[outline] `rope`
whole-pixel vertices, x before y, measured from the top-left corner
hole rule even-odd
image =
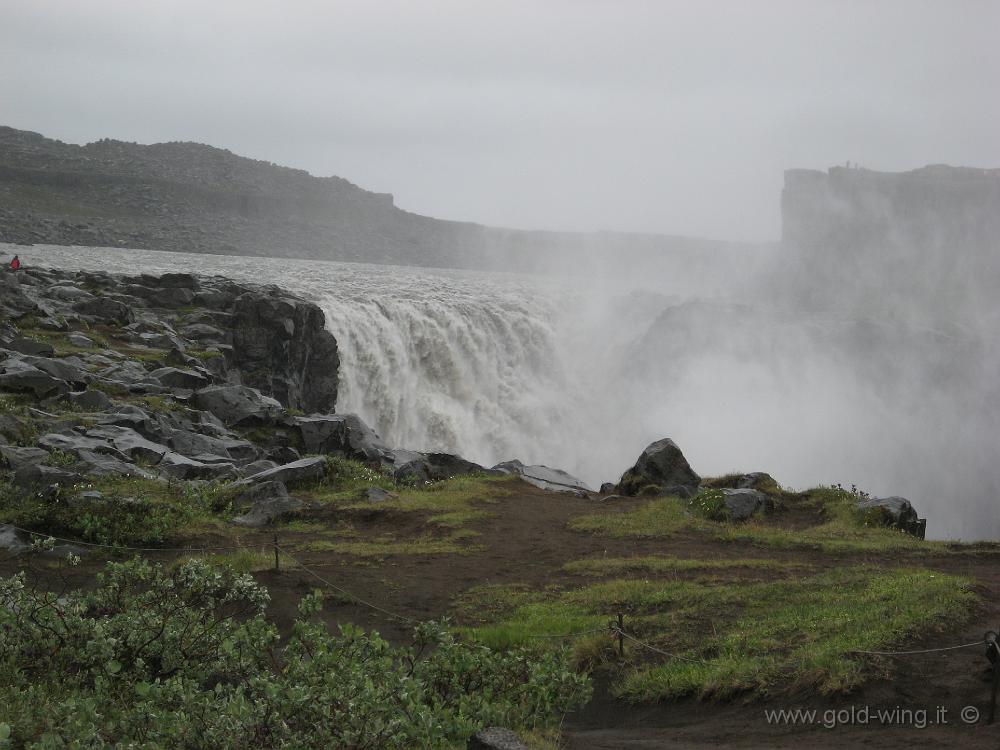
[[[283,552],[286,556],[315,578],[327,586],[341,593],[360,604],[399,620],[410,623],[419,623],[417,619],[402,615],[396,613],[362,599],[351,592],[335,584],[324,578],[307,566],[281,546],[275,545],[279,551]]]
[[[32,531],[10,524],[6,524],[11,528],[33,536],[82,546],[115,550],[124,550],[140,552],[199,552],[229,550],[246,550],[248,546],[189,547],[184,548],[158,547],[134,547],[123,545],[112,545],[75,540]]]
[[[708,664],[705,660],[691,658],[668,652],[644,642],[615,626],[611,629],[616,633],[644,647],[649,650],[668,657],[692,663],[703,664]]]
[[[564,634],[526,634],[525,637],[530,638],[549,638],[558,639],[579,637],[579,636],[598,633],[608,632],[609,628],[605,627],[587,630]]]
[[[7,523],[10,528],[32,536],[94,548],[140,552],[169,552],[192,553],[219,551],[245,550],[251,548],[247,546],[172,547],[134,547],[123,545],[112,545],[74,540],[36,532]],[[282,546],[273,545],[305,571],[325,585],[341,593],[357,603],[401,621],[409,623],[419,623],[417,619],[393,612],[363,599],[321,576]],[[989,645],[990,641],[988,637],[982,640],[945,647],[899,651],[853,650],[848,653],[882,656],[901,656],[945,652],[978,646]],[[660,649],[633,636],[613,625],[609,630],[651,651],[667,657],[692,663],[707,664],[706,661],[683,656]],[[527,638],[567,639],[609,631],[604,627],[564,634],[527,634]],[[5,562],[15,558],[10,556]]]
[[[886,651],[852,650],[847,653],[852,653],[887,656],[908,655],[922,654],[957,650],[970,647],[987,645],[988,642],[984,640],[945,647],[925,649],[901,651]]]

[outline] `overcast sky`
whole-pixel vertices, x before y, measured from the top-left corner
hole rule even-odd
[[[1000,167],[1000,1],[838,0],[670,1],[614,0],[439,0],[319,2],[76,0],[0,0],[0,122],[78,144],[104,137],[142,142],[192,139],[323,175],[338,174],[369,189],[394,193],[398,206],[428,215],[524,228],[613,229],[750,240],[777,239],[783,168],[824,167],[850,160],[875,169],[904,170],[931,163]]]

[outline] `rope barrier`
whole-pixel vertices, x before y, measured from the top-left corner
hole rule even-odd
[[[984,646],[989,642],[984,639],[978,641],[952,646],[936,648],[901,651],[882,651],[860,650],[852,650],[847,653],[853,653],[874,655],[891,656],[912,655],[950,651],[977,646]]]
[[[113,545],[81,541],[36,532],[11,524],[6,525],[11,528],[34,537],[89,547],[120,551],[197,553],[217,551],[247,550],[254,546],[158,547],[133,547],[125,545]],[[616,634],[651,651],[667,657],[692,663],[707,664],[705,660],[691,658],[666,651],[643,641],[616,626],[611,626],[563,634],[526,634],[527,638],[567,639],[604,632]],[[285,547],[274,544],[275,548],[284,554],[303,570],[328,587],[337,591],[359,604],[398,620],[409,623],[419,623],[417,619],[391,611],[363,599],[323,577],[292,554]],[[981,640],[945,647],[897,651],[864,650],[856,649],[846,653],[880,656],[902,656],[946,652],[990,644],[989,636]],[[4,562],[11,560],[15,557],[6,558]]]
[[[606,633],[609,629],[606,627],[596,628],[596,629],[580,631],[572,633],[562,634],[526,634],[525,637],[530,638],[548,638],[559,639],[579,637],[579,636],[600,633]]]
[[[396,613],[362,599],[351,592],[329,581],[307,566],[280,545],[276,545],[277,549],[284,553],[287,557],[315,578],[329,587],[341,593],[360,604],[399,620],[410,623],[419,623],[417,619]]]
[[[612,630],[621,636],[644,647],[649,650],[671,658],[680,660],[692,663],[707,664],[704,660],[687,657],[665,651],[642,641],[617,627],[613,627]]]

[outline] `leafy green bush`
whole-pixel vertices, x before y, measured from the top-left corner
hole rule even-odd
[[[0,486],[0,519],[25,528],[74,537],[101,544],[129,546],[162,544],[184,532],[185,528],[214,510],[225,509],[230,504],[231,496],[214,484],[195,489],[177,483],[126,477],[96,477],[86,484],[59,487],[51,497],[20,490],[10,485]],[[78,498],[84,490],[96,490],[102,494],[101,500],[83,501]]]
[[[395,648],[375,634],[344,625],[336,636],[310,618],[322,606],[319,594],[305,597],[288,643],[281,647],[276,629],[262,617],[269,594],[248,575],[236,575],[195,559],[170,570],[139,560],[108,565],[92,590],[58,594],[30,588],[23,573],[0,581],[0,737],[8,733],[10,745],[35,748],[119,746],[207,748],[452,748],[484,725],[502,724],[518,728],[545,727],[588,699],[589,682],[567,668],[565,653],[534,657],[522,650],[501,651],[456,641],[444,624],[424,623],[415,628],[413,646]]]

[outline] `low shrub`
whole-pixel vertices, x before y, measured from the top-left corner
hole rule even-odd
[[[500,651],[455,640],[444,623],[422,623],[414,629],[412,646],[394,648],[377,634],[344,625],[336,635],[312,618],[323,604],[318,593],[303,598],[289,641],[282,645],[275,627],[263,618],[269,594],[251,578],[194,559],[170,570],[139,560],[108,565],[92,590],[56,594],[30,587],[23,573],[0,581],[0,732],[12,746],[28,748],[118,746],[213,748],[454,748],[483,726],[500,725],[530,729],[549,726],[589,697],[589,681],[568,669],[565,652],[533,656],[522,650]]]

